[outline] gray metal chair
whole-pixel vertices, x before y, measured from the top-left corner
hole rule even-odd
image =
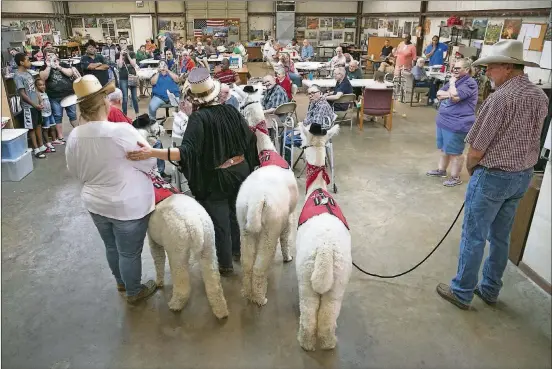
[[[335,108],[335,104],[340,103],[348,103],[349,105],[348,109],[344,111],[335,111],[334,107],[334,113],[338,116],[334,123],[337,123],[346,121],[350,121],[350,128],[352,131],[353,121],[352,116],[348,118],[348,117],[352,111],[356,112],[356,96],[353,92],[353,94],[344,94],[338,99],[333,102]]]
[[[276,133],[274,140],[274,144],[276,148],[280,148],[279,139],[282,131],[285,131],[285,127],[290,126],[294,126],[296,121],[293,118],[296,114],[297,103],[293,102],[289,102],[280,105],[276,109],[271,115],[271,124],[269,124],[269,128],[273,128]],[[280,154],[284,154],[283,145],[282,147]]]

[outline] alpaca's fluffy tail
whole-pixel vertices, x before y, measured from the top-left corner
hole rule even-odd
[[[311,278],[312,287],[314,291],[320,294],[323,294],[329,291],[332,287],[334,281],[333,252],[332,248],[323,245],[317,249],[314,264],[314,269]]]
[[[250,198],[248,206],[247,211],[245,228],[247,232],[252,233],[259,233],[262,228],[262,215],[265,203],[264,194],[258,198]]]

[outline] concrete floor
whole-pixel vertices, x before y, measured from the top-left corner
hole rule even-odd
[[[435,292],[436,283],[449,281],[456,271],[460,224],[456,225],[439,250],[419,269],[401,278],[389,280],[374,279],[353,271],[338,323],[338,347],[330,352],[305,353],[297,344],[296,335],[299,314],[295,264],[284,265],[279,254],[270,274],[267,306],[261,309],[247,304],[240,296],[240,267],[236,276],[222,279],[231,317],[218,323],[208,306],[197,266],[192,270],[193,290],[189,303],[181,313],[171,313],[167,306],[172,288],[169,272],[165,288],[141,305],[131,308],[117,291],[105,258],[103,244],[80,200],[80,186],[66,173],[63,149],[35,163],[35,170],[20,183],[2,183],[2,362],[6,368],[310,368],[551,368],[551,299],[512,265],[508,265],[498,308],[490,308],[475,297],[471,311],[462,311],[441,299]],[[366,123],[363,133],[345,126],[335,142],[339,192],[336,196],[351,226],[354,260],[369,271],[382,274],[398,273],[409,268],[426,255],[445,232],[461,205],[466,187],[444,188],[440,180],[425,177],[425,170],[435,167],[437,158],[434,146],[434,109],[423,107],[411,108],[398,104],[392,132],[388,132],[378,123]],[[148,247],[143,252],[143,280],[154,278],[154,268]],[[304,191],[304,178],[300,178],[300,191]],[[141,101],[141,110],[145,111],[147,101]],[[305,116],[303,105],[298,116]]]

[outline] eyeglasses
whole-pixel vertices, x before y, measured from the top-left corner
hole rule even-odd
[[[463,68],[459,67],[454,67],[453,66],[452,71],[456,72],[461,70]]]
[[[309,96],[313,96],[320,92],[321,91],[311,91],[306,94]]]

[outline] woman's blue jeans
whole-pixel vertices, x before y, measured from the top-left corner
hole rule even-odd
[[[137,94],[137,86],[129,86],[128,84],[128,80],[126,80],[120,79],[119,84],[121,90],[123,95],[122,110],[125,115],[127,114],[128,96],[128,90],[130,89],[133,107],[136,114],[137,115],[139,114],[139,110]]]
[[[294,84],[298,87],[302,87],[302,79],[300,75],[296,73],[290,73],[292,72],[288,73],[289,77],[293,84]]]
[[[157,159],[157,164],[158,170],[160,174],[165,172],[165,161],[160,159]],[[158,140],[153,146],[153,148],[160,149],[164,148],[160,140]]]
[[[141,290],[141,274],[142,268],[141,259],[141,255],[150,217],[150,213],[141,219],[122,221],[102,216],[94,213],[90,213],[95,224],[105,245],[108,264],[118,284],[125,284],[126,296],[136,296]]]
[[[478,276],[487,240],[489,240],[489,254],[484,264],[481,281],[478,287],[485,299],[493,302],[497,300],[502,284],[502,277],[508,261],[510,237],[514,219],[519,202],[527,190],[533,175],[533,168],[518,172],[508,172],[478,167],[471,176],[466,193],[457,275],[452,280],[450,287],[455,296],[464,304],[469,304],[473,298],[474,290],[478,283]]]

